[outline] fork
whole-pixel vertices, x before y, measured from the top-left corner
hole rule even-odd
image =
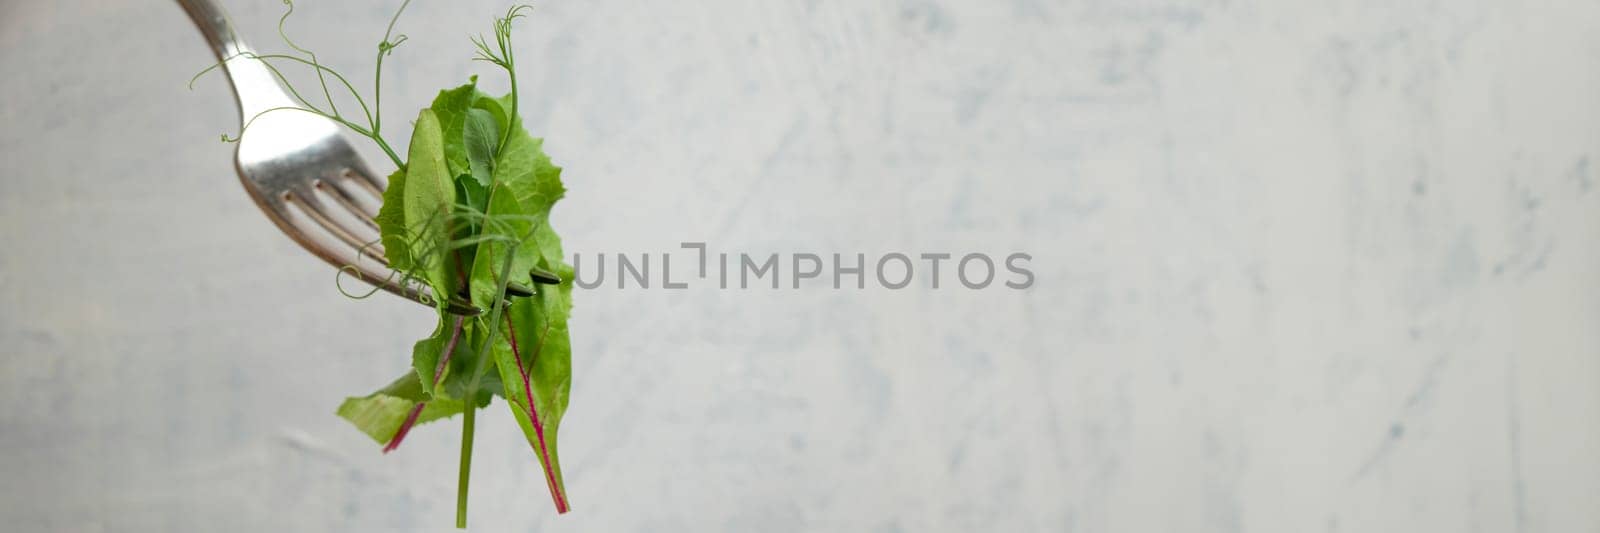
[[[432,307],[435,296],[424,288],[400,282],[406,278],[390,268],[377,240],[378,228],[375,219],[387,181],[371,172],[332,120],[305,112],[283,110],[260,114],[276,108],[300,107],[279,85],[273,73],[258,60],[247,57],[251,51],[212,0],[178,0],[211,46],[233,88],[242,121],[257,117],[237,142],[236,167],[245,189],[270,220],[299,245],[323,260],[389,292]],[[446,310],[457,315],[477,315],[481,310],[457,296],[449,297]]]

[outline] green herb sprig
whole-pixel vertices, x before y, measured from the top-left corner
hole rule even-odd
[[[509,77],[510,93],[496,98],[478,89],[476,75],[465,85],[441,91],[431,104],[419,112],[404,161],[380,133],[381,78],[383,59],[408,38],[393,31],[409,0],[401,3],[378,46],[371,107],[349,80],[288,37],[285,26],[294,4],[286,0],[287,9],[279,21],[279,35],[296,54],[242,54],[267,66],[299,105],[269,109],[248,118],[227,142],[236,142],[257,118],[269,112],[296,110],[328,118],[375,142],[395,163],[377,220],[382,248],[391,266],[404,276],[403,282],[429,286],[439,317],[434,333],[413,345],[411,369],[377,392],[344,400],[337,413],[383,446],[384,453],[395,450],[414,426],[462,413],[456,526],[465,528],[476,412],[498,396],[504,399],[537,457],[558,513],[570,510],[558,459],[556,437],[568,403],[571,378],[570,310],[573,270],[563,259],[560,238],[549,225],[550,208],[566,194],[559,169],[542,150],[542,140],[531,136],[520,121],[511,25],[533,8],[517,4],[494,21],[493,44],[482,36],[472,37],[477,59],[498,66]],[[323,101],[315,104],[292,86],[280,69],[280,64],[310,68],[316,73]],[[447,295],[462,295],[487,312],[471,318],[446,314]],[[511,284],[554,280],[525,297],[505,298]],[[332,86],[344,89],[361,110],[354,118],[339,109]],[[196,79],[222,65],[221,61],[196,75]]]

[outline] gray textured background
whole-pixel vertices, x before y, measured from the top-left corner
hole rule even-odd
[[[560,440],[574,513],[556,518],[532,455],[503,408],[488,410],[478,441],[472,523],[485,531],[1598,531],[1600,516],[1600,196],[1594,191],[1600,134],[1600,6],[1591,2],[939,1],[879,2],[547,2],[516,31],[527,120],[562,166],[571,192],[555,215],[570,252],[664,252],[692,239],[729,252],[1033,252],[1034,290],[593,290],[577,293],[574,397]],[[331,413],[344,395],[368,392],[406,367],[411,342],[432,327],[430,312],[390,297],[348,302],[334,290],[332,272],[276,232],[239,189],[221,133],[235,127],[231,94],[218,76],[183,86],[211,57],[179,7],[167,2],[5,0],[0,7],[0,526],[12,531],[447,531],[452,519],[457,422],[423,427],[389,457]],[[386,91],[392,139],[403,144],[414,110],[473,71],[504,87],[471,53],[466,34],[483,31],[505,3],[419,1],[400,26],[411,38],[391,60]],[[290,26],[329,63],[364,81],[391,3],[306,2]],[[278,2],[229,1],[246,37],[271,50]]]

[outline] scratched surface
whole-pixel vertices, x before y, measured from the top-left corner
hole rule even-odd
[[[966,291],[946,276],[940,289],[639,290],[609,286],[577,293],[574,395],[560,441],[574,513],[556,518],[528,447],[498,404],[482,418],[471,521],[481,531],[1595,531],[1600,521],[1600,240],[1600,3],[1048,1],[857,1],[547,2],[517,32],[525,116],[565,171],[570,193],[554,217],[571,253],[673,253],[681,241],[708,241],[714,253],[1032,252],[1034,289]],[[381,386],[407,365],[410,343],[432,327],[428,311],[387,296],[350,302],[335,292],[332,272],[275,232],[238,187],[221,134],[237,125],[225,83],[215,76],[184,85],[211,58],[178,6],[161,1],[0,2],[0,521],[8,531],[446,531],[452,520],[458,423],[424,426],[390,456],[331,414],[341,398]],[[503,2],[419,2],[400,24],[410,39],[390,60],[384,101],[390,139],[403,143],[416,108],[476,71],[497,91],[505,82],[470,57],[466,35],[484,31]],[[391,5],[305,1],[289,30],[363,87]],[[246,36],[273,50],[279,2],[227,2]]]

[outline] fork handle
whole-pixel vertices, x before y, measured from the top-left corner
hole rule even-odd
[[[242,56],[252,52],[239,36],[223,11],[212,0],[177,0],[187,13],[208,42],[219,61],[223,62],[223,68],[234,90],[242,121],[274,107],[298,106],[279,85],[276,76],[259,60]]]

